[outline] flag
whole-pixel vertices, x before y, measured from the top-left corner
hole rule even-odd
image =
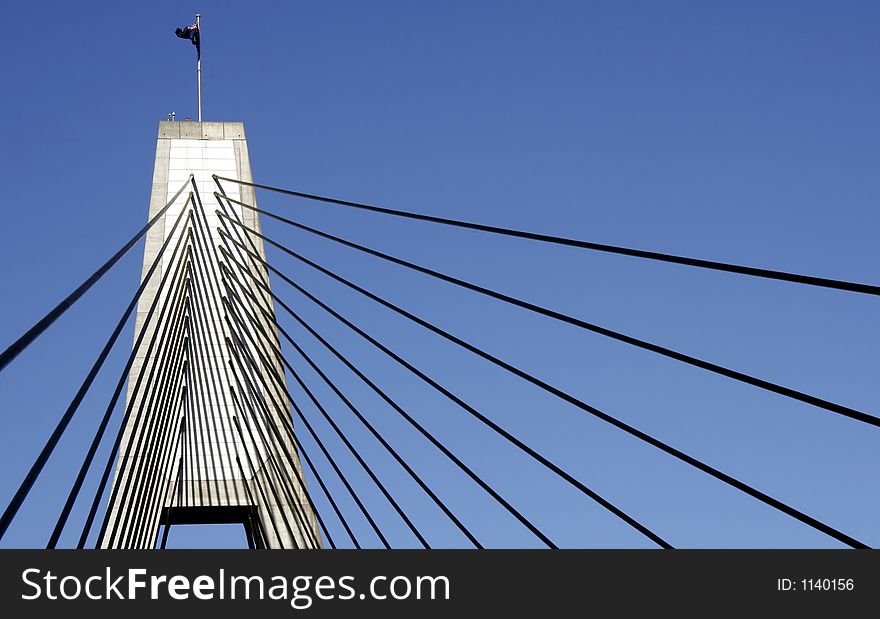
[[[188,39],[197,47],[197,57],[200,58],[200,44],[199,27],[197,23],[194,23],[184,28],[176,28],[175,33],[179,38]]]

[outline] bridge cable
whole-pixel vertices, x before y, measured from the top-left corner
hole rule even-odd
[[[206,212],[201,200],[197,185],[192,181],[197,206],[196,213],[196,247],[202,259],[196,263],[202,277],[208,282],[211,296],[218,300],[222,300],[222,290],[218,283],[218,270],[222,265],[218,254],[211,239],[211,235]],[[335,548],[320,513],[312,502],[298,464],[288,451],[275,423],[271,418],[267,418],[279,446],[294,473],[302,493],[312,509],[319,524],[327,536],[330,544]],[[296,490],[288,477],[282,475],[277,459],[273,459],[274,471],[282,481],[282,487],[289,497],[291,504],[303,527],[303,534],[308,536],[314,548],[320,547],[314,528],[307,523],[303,507],[296,498]],[[219,307],[210,302],[208,306],[212,315],[210,320],[203,312],[204,327],[211,337],[215,350],[219,350],[223,348],[215,331],[207,328],[207,324],[212,321],[218,325],[224,323],[220,316]],[[266,439],[262,425],[257,423],[257,427],[266,445],[272,446],[272,442]],[[231,384],[229,368],[224,364],[227,384]],[[229,407],[225,394],[221,388],[225,406]],[[209,252],[213,257],[213,261],[206,257]],[[209,269],[212,276],[206,274]],[[247,416],[243,418],[247,425]],[[214,368],[210,369],[213,377]],[[279,407],[279,411],[285,407]]]
[[[108,503],[108,510],[105,519],[109,516],[115,504],[119,512],[115,519],[110,540],[116,539],[116,531],[121,525],[124,531],[139,504],[137,499],[146,480],[147,453],[153,450],[158,428],[163,427],[176,416],[176,409],[184,404],[188,391],[184,378],[188,361],[185,354],[186,344],[188,339],[185,313],[174,335],[180,340],[170,351],[162,363],[156,362],[160,369],[156,382],[148,386],[144,397],[147,403],[145,408],[140,408],[127,447],[119,461],[128,465],[128,470],[118,470],[115,487],[122,485],[125,478],[120,501]],[[121,547],[127,547],[133,532],[128,528],[129,535],[124,539],[120,536],[117,543]],[[135,430],[140,432],[135,440]],[[145,425],[138,423],[143,419]],[[112,492],[110,497],[116,499]]]
[[[326,419],[339,437],[352,453],[383,495],[426,550],[430,546],[427,541],[374,472],[367,464],[332,418],[327,414],[325,408],[321,407]],[[303,351],[297,344],[293,343],[297,351],[330,388],[338,395],[349,408],[353,409],[351,402],[340,392],[338,388]],[[257,326],[264,336],[268,337],[263,328],[257,321],[256,316],[252,315],[236,291],[230,287],[228,283],[224,281],[230,297],[234,299],[250,321]],[[274,356],[282,361],[283,365],[293,374],[290,363],[284,356],[280,349],[273,346]],[[261,306],[260,308],[268,319],[272,317]],[[266,356],[258,352],[264,363],[268,363]],[[232,272],[227,270],[231,277],[238,279]],[[243,322],[243,318],[236,316],[237,321]],[[280,330],[283,328],[276,323],[272,323]],[[252,296],[252,300],[256,300],[256,296]]]
[[[250,450],[245,447],[244,452],[247,460],[247,464],[252,473],[252,479],[264,505],[268,506],[272,504],[268,499],[262,484],[257,473],[257,468],[251,459]],[[292,537],[293,535],[292,531],[286,517],[283,513],[284,510],[273,510],[269,509],[269,521],[280,546],[283,548],[282,537],[276,523],[277,517],[274,512],[276,511],[280,512]],[[236,394],[236,390],[230,385],[230,396],[240,412],[244,413],[244,408]],[[237,416],[233,416],[232,420],[237,430],[242,441],[245,441]],[[238,376],[234,377],[238,382]]]
[[[375,528],[375,523],[358,496],[344,475],[334,459],[298,407],[295,409],[322,453],[327,460],[342,483],[361,511],[367,519]],[[241,347],[241,343],[237,343],[235,348],[230,341],[229,347],[233,350],[235,360],[239,365],[242,372],[244,371],[244,363],[237,350]],[[343,524],[357,549],[361,549],[361,546],[353,531],[348,525],[347,520]],[[268,407],[264,404],[264,415],[268,414]],[[385,539],[379,532],[380,539]]]
[[[165,405],[159,409],[161,418],[150,432],[150,441],[143,457],[147,462],[148,469],[144,470],[140,479],[130,507],[126,515],[132,519],[131,524],[127,526],[128,534],[121,547],[127,548],[148,548],[150,528],[145,525],[160,519],[163,505],[154,503],[155,493],[162,484],[161,477],[167,470],[167,465],[174,450],[176,432],[180,418],[179,411],[185,406],[184,399],[189,396],[189,384],[184,381],[189,364],[186,365],[173,386],[164,397]]]
[[[231,198],[225,198],[232,202],[261,213],[307,232],[429,276],[553,319],[681,362],[696,367],[778,394],[875,427],[880,427],[880,418],[864,412],[839,404],[683,353],[600,326],[542,306],[493,290],[387,254],[245,204]],[[284,251],[290,252],[285,246],[251,229],[252,233]]]
[[[146,451],[153,443],[154,436],[148,434],[150,429],[165,421],[170,407],[168,406],[177,389],[177,381],[183,381],[183,375],[176,372],[178,367],[187,363],[185,356],[179,356],[181,348],[177,347],[167,353],[171,363],[166,362],[160,365],[158,357],[154,362],[154,367],[160,366],[157,382],[162,388],[149,387],[144,391],[147,395],[140,403],[134,425],[122,461],[126,461],[130,453],[139,454],[142,448]],[[123,471],[119,471],[118,483],[114,484],[101,530],[98,539],[99,544],[103,543],[105,533],[121,486],[122,493],[118,506],[128,505],[128,509],[121,511],[116,516],[110,538],[111,541],[116,539],[116,533],[121,523],[127,523],[131,517],[135,503],[126,501],[130,490],[137,492],[141,485],[140,480],[145,462],[145,458],[135,458],[136,462],[130,464],[123,484],[122,480]],[[182,247],[189,244],[191,237],[192,210],[185,207],[178,216],[177,224],[186,213],[186,232],[179,235],[172,258],[172,265],[177,259],[177,251]],[[113,447],[108,455],[108,462],[95,500],[100,500],[112,464],[112,460],[121,443],[127,424],[127,418],[120,427]],[[175,338],[174,342],[184,345],[188,338],[187,317],[184,311],[181,326],[177,329],[185,335],[182,340]],[[161,255],[157,255],[149,270],[155,270],[162,262]],[[144,430],[135,437],[135,430],[141,428],[140,423],[142,418],[146,420]],[[172,228],[166,239],[166,243],[173,239],[176,228]],[[148,411],[162,411],[162,414],[144,414],[145,405]],[[93,515],[91,510],[86,525],[90,528]],[[132,482],[139,481],[133,490]],[[171,270],[170,268],[165,271],[166,276]]]
[[[339,471],[334,464],[334,468],[339,474],[341,480],[350,493],[363,514],[386,549],[390,548],[388,541],[345,477]],[[288,364],[288,369],[301,388],[313,404],[330,423],[332,427],[338,430],[329,415],[296,371]],[[339,430],[337,433],[355,457],[357,461],[369,471],[360,455]],[[329,453],[323,449],[323,445],[307,419],[302,415],[302,421],[329,459]],[[275,374],[276,381],[280,385],[280,376],[270,365],[268,361],[261,351],[257,350],[261,360],[267,368],[270,373]],[[238,346],[248,355],[250,364],[256,367],[256,362],[242,341]],[[223,299],[228,311],[232,312],[232,307],[228,300]],[[256,342],[251,338],[249,338],[253,346],[257,346]],[[281,405],[273,397],[273,403],[277,406]],[[228,328],[233,329],[231,321]],[[268,390],[268,386],[264,381],[264,384]]]
[[[186,181],[169,202],[140,229],[137,233],[97,270],[56,306],[0,354],[0,372],[22,352],[72,306],[126,254],[137,242],[165,213],[181,194],[189,181]]]
[[[244,376],[247,389],[247,393],[245,393],[238,375],[234,374],[237,386],[239,391],[242,395],[242,401],[247,396],[248,407],[254,425],[257,429],[261,441],[266,446],[267,454],[267,459],[270,464],[274,464],[274,468],[270,469],[281,483],[281,488],[285,491],[286,487],[283,482],[285,476],[282,473],[278,464],[276,453],[273,452],[273,443],[268,439],[260,421],[255,412],[258,408],[263,414],[263,420],[266,425],[275,425],[264,397],[257,389],[249,376],[245,372]],[[256,447],[258,444],[250,424],[248,421],[247,416],[243,416],[250,443]],[[283,452],[289,461],[292,461],[289,451],[283,444],[283,442],[279,441],[277,443],[279,450]],[[304,519],[300,518],[303,524],[303,537],[312,528],[305,523]],[[233,340],[226,338],[227,345],[235,356],[239,353],[232,349]],[[282,504],[277,495],[277,490],[272,484],[271,489],[276,499],[276,504]],[[291,528],[289,531],[296,544],[295,535]],[[285,522],[287,522],[286,513],[281,509]],[[296,511],[296,503],[295,501],[291,505]],[[242,436],[242,441],[247,444],[246,439]],[[312,542],[317,548],[317,540]],[[258,406],[255,407],[251,402],[256,402]],[[253,469],[254,473],[254,477],[256,477],[256,469]],[[270,476],[269,473],[266,474],[267,480]],[[242,367],[242,370],[246,372],[246,368]],[[228,363],[232,366],[232,360]],[[257,456],[259,456],[259,450],[257,450]],[[239,364],[243,366],[238,358]],[[294,510],[295,515],[299,513]],[[236,425],[239,425],[236,418]],[[247,455],[247,446],[245,450]],[[235,345],[239,345],[237,341]]]
[[[170,349],[161,347],[149,371],[148,386],[145,390],[146,394],[137,400],[137,391],[140,380],[147,372],[145,367],[139,374],[134,391],[129,400],[117,435],[107,457],[100,481],[97,487],[87,516],[84,522],[77,548],[84,548],[101,501],[119,449],[136,401],[137,408],[129,439],[119,461],[125,462],[135,449],[135,437],[143,433],[141,426],[144,410],[153,410],[154,394],[164,392],[188,361],[179,357],[185,340],[185,321],[182,314],[178,324],[171,330],[165,330],[162,337],[169,336],[170,340],[176,344]],[[119,473],[119,483],[114,485],[109,497],[104,522],[108,520],[118,492],[123,483],[121,475],[134,476],[134,471],[132,467],[128,471]],[[104,535],[99,534],[95,546],[100,546]],[[186,385],[181,386],[185,391]]]
[[[538,528],[478,475],[412,417],[396,404],[392,404],[393,408],[400,414],[417,430],[454,463],[459,468],[515,518],[528,529],[546,545],[551,548],[556,548],[555,544]]]
[[[211,301],[205,291],[201,273],[192,270],[190,301],[190,313],[193,338],[190,339],[190,350],[189,355],[192,360],[189,369],[192,375],[191,380],[197,387],[196,391],[200,405],[196,416],[202,441],[200,447],[203,454],[207,450],[211,463],[212,479],[203,480],[210,486],[213,481],[214,497],[209,493],[209,502],[211,506],[215,497],[219,500],[225,495],[226,504],[232,504],[230,489],[225,476],[222,473],[224,458],[231,466],[232,460],[230,451],[224,440],[225,454],[217,445],[216,452],[211,440],[206,441],[202,427],[204,425],[209,436],[223,436],[218,430],[219,424],[214,415],[205,413],[206,409],[220,411],[219,402],[216,392],[221,383],[214,380],[213,374],[209,374],[200,360],[210,358],[212,351],[207,332],[210,321],[206,317],[204,326],[202,322],[206,304],[211,306]],[[197,265],[204,259],[200,257],[195,261]],[[219,458],[221,465],[216,464]],[[220,350],[214,347],[213,351]],[[212,390],[211,385],[216,385]]]
[[[237,275],[231,271],[221,261],[221,269],[253,300],[255,305],[271,324],[282,333],[286,339],[315,370],[396,461],[476,548],[482,548],[481,544],[425,482],[346,397],[339,390],[301,349],[277,321],[271,312],[264,307],[265,304],[271,309],[272,300],[271,291],[264,296],[262,303],[249,288],[243,286]],[[259,279],[268,290],[268,269],[254,261],[257,272],[264,276]],[[429,547],[427,542],[413,526],[409,526],[425,547]],[[275,342],[276,355],[287,364],[280,348],[280,342]],[[230,230],[241,239],[238,228],[234,227]],[[217,197],[219,206],[225,210],[227,206]],[[218,246],[224,254],[228,254],[227,247]],[[224,284],[230,291],[231,289],[224,275]],[[229,231],[225,221],[221,219],[220,223]],[[233,245],[240,256],[242,251]],[[222,186],[217,182],[219,190],[223,191]],[[254,247],[252,239],[248,238],[249,243]],[[402,518],[408,520],[405,515],[401,514]],[[252,273],[248,272],[250,277],[255,277]],[[233,209],[233,215],[238,216]],[[263,291],[263,286],[257,290]],[[296,407],[296,402],[290,402]],[[228,245],[224,237],[223,242]]]
[[[151,359],[147,356],[147,361],[138,373],[134,388],[130,393],[123,418],[112,446],[108,454],[106,463],[90,509],[81,532],[78,549],[84,548],[118,452],[136,402],[137,408],[128,443],[120,461],[125,460],[135,447],[134,441],[140,428],[145,409],[152,410],[157,395],[165,392],[175,373],[171,371],[181,364],[179,353],[186,338],[185,321],[185,313],[181,311],[179,323],[165,322],[157,326],[161,331],[157,355]],[[116,496],[122,484],[121,480],[113,489],[109,498],[108,509],[104,519],[104,525],[97,541],[100,545]],[[147,377],[146,395],[137,400],[144,377]],[[174,345],[169,349],[167,345],[169,336]],[[128,476],[134,475],[134,471],[129,469]],[[184,358],[181,362],[185,365],[187,361]]]
[[[171,494],[171,504],[168,509],[166,518],[163,519],[163,524],[160,549],[165,549],[171,525],[171,515],[174,505],[174,500],[177,495],[181,482],[182,468],[182,453],[177,460],[177,472]],[[179,429],[181,440],[178,441],[177,453],[180,453],[182,445],[182,436],[185,429],[185,419],[181,417],[181,423]]]
[[[328,501],[351,539],[356,544],[355,538],[342,513],[324,482],[320,472],[313,463],[307,451],[294,434],[291,424],[283,424],[287,435],[298,452],[302,454],[303,459],[311,470]],[[324,532],[332,548],[337,548],[327,528],[315,506],[312,502],[307,492],[304,490]],[[281,441],[280,434],[276,425],[272,423],[265,423],[274,432],[276,440]],[[295,465],[289,460],[291,466],[297,474],[302,484],[302,488],[305,489],[304,480]],[[241,408],[237,398],[233,398],[237,408]],[[240,382],[236,374],[232,373],[240,388]],[[236,388],[230,384],[230,389]]]
[[[339,437],[386,499],[426,549],[429,547],[424,538],[382,483],[338,425],[303,382],[301,377],[297,373],[295,377],[302,388],[307,394]],[[224,299],[235,319],[239,324],[244,325],[244,320],[238,313],[235,307],[228,300]],[[295,374],[290,364],[277,349],[273,349],[275,356],[280,359],[291,374]],[[243,311],[247,312],[243,302],[234,290],[226,284],[230,295],[236,300]],[[269,338],[263,327],[256,322],[256,317],[248,313],[248,317],[253,325],[257,327],[264,337]],[[270,362],[261,350],[256,350],[261,362],[268,368]],[[249,336],[248,341],[256,348],[257,344],[254,338]],[[386,540],[381,536],[384,544],[389,547]]]
[[[24,500],[30,491],[85,396],[136,306],[139,299],[146,288],[155,270],[155,264],[146,275],[119,320],[73,399],[39,454],[13,497],[0,517],[0,538],[1,540]],[[167,240],[160,249],[160,253],[164,251],[168,244]],[[177,217],[174,228],[180,223],[181,217]]]
[[[663,548],[673,548],[670,544],[646,527],[516,437],[511,434],[424,373],[355,325],[300,286],[286,279],[287,283],[292,285],[301,293],[364,338],[369,342],[444,396],[534,460],[590,498]],[[339,358],[341,354],[295,312],[288,307],[283,301],[276,297],[277,302],[310,333]]]
[[[159,505],[157,510],[154,502],[156,491],[163,486],[159,478],[166,470],[172,453],[176,448],[174,439],[177,434],[180,409],[185,407],[184,398],[192,398],[193,384],[189,376],[192,365],[189,350],[192,344],[191,285],[191,232],[188,231],[186,260],[180,260],[185,269],[182,322],[184,337],[179,348],[176,363],[182,369],[179,373],[171,371],[163,386],[151,386],[149,391],[160,394],[155,399],[156,405],[149,416],[151,424],[142,431],[147,440],[143,453],[139,458],[138,473],[133,477],[137,482],[130,500],[124,527],[129,533],[122,543],[123,547],[146,548],[149,541],[150,524],[154,521],[158,527],[163,505]],[[187,361],[184,365],[180,362],[180,358]],[[128,525],[128,520],[133,517],[134,521]]]
[[[195,263],[199,274],[198,282],[201,301],[196,305],[200,311],[195,313],[196,322],[201,321],[199,328],[208,335],[203,347],[206,352],[210,349],[218,352],[223,350],[224,346],[214,329],[208,327],[212,324],[222,324],[217,305],[220,293],[218,282],[216,252],[213,248],[213,243],[209,241],[210,235],[197,185],[192,181],[196,199],[196,241],[195,246],[201,258]],[[232,408],[227,400],[225,392],[220,389],[223,405],[221,406],[214,389],[209,391],[213,397],[213,404],[224,413],[220,418],[220,424],[224,432],[233,430],[230,415]],[[207,364],[206,380],[213,381],[215,385],[221,385],[223,380],[218,369],[212,364]],[[224,444],[227,459],[231,462],[231,455],[228,445]],[[227,385],[230,381],[228,368],[223,364]],[[233,491],[238,494],[237,487],[233,483]],[[228,488],[224,479],[224,486],[228,496]],[[236,454],[238,454],[238,446],[234,445]],[[212,426],[217,423],[212,419]],[[208,311],[204,310],[207,304]]]
[[[250,426],[245,417],[245,425],[255,453],[254,458],[257,462],[251,459],[250,449],[246,446],[246,440],[237,416],[233,416],[232,420],[238,432],[243,445],[245,445],[243,449],[252,473],[252,479],[263,499],[263,504],[268,506],[272,504],[267,498],[263,483],[258,474],[259,455],[259,449]],[[270,510],[269,517],[272,522],[279,516],[293,543],[295,548],[299,548],[294,529],[291,525],[286,510],[280,509],[276,510]],[[271,491],[275,504],[280,506],[281,502],[277,488],[271,482],[268,473],[265,480]],[[249,411],[256,424],[256,416],[251,401],[256,397],[252,394],[247,398]],[[284,548],[284,542],[276,527],[274,526],[279,547]],[[275,456],[267,446],[267,459],[271,462],[275,460]],[[243,401],[245,393],[240,391]],[[235,389],[231,389],[230,393],[235,394]]]
[[[877,296],[880,296],[880,286],[805,275],[662,253],[574,239],[519,230],[387,208],[294,191],[216,175],[215,179],[315,201],[348,207],[405,218],[495,234],[526,239],[578,248],[694,267],[827,288]]]
[[[311,435],[349,493],[386,548],[389,548],[387,541],[370,514],[333,459],[299,407],[294,404],[294,409],[309,431]],[[293,405],[294,399],[285,386],[278,370],[265,363],[266,372],[273,378],[273,382],[284,390],[285,398]],[[251,353],[247,348],[243,338],[237,335],[235,344],[245,357],[246,363],[256,371],[258,366]],[[273,406],[280,411],[285,409],[282,403],[278,400],[263,373],[257,373],[266,392],[270,394]],[[235,327],[228,318],[231,308],[227,298],[223,298],[223,302],[227,310],[226,321],[231,332],[235,333]],[[360,548],[359,544],[352,531],[349,529],[350,536],[356,547]],[[268,412],[268,405],[263,397],[263,409]],[[256,347],[253,336],[247,339]],[[252,387],[248,379],[249,388],[256,391],[256,387]],[[261,360],[265,360],[265,356],[260,354]],[[239,361],[243,363],[240,356]]]
[[[128,378],[128,374],[141,347],[149,324],[158,304],[160,296],[157,292],[151,304],[128,360],[121,373],[112,397],[107,407],[84,459],[79,472],[76,478],[47,545],[47,549],[55,548],[93,460],[111,418],[119,397]],[[166,313],[169,308],[176,303],[182,288],[182,279],[177,279],[181,271],[178,264],[178,271],[174,276],[173,291],[170,295],[172,302],[163,305],[157,320],[157,324],[162,324],[166,319]],[[149,357],[157,340],[159,329],[153,329],[145,356]],[[172,313],[180,312],[180,307]],[[158,290],[162,289],[162,283]]]
[[[203,230],[201,218],[198,217],[197,249],[200,255],[200,259],[197,263],[200,274],[210,285],[210,292],[207,291],[207,287],[203,285],[199,287],[202,298],[207,299],[210,295],[214,295],[214,299],[222,300],[220,288],[216,281],[215,269],[211,268],[214,278],[203,272],[202,266],[209,264],[215,266],[205,255],[209,247],[216,256],[212,243],[203,238],[209,234],[206,221]],[[296,490],[293,486],[293,481],[281,474],[277,459],[273,457],[270,462],[275,467],[271,470],[276,474],[302,528],[303,535],[309,538],[309,542],[316,548],[320,546],[315,532],[303,512],[305,510],[295,496]],[[222,325],[223,321],[220,317],[219,307],[215,307],[215,303],[206,301],[211,313],[210,318],[204,310],[203,304],[199,304],[200,312],[196,312],[196,318],[200,325],[196,327],[209,335],[210,345],[214,350],[219,351],[224,347],[214,329],[209,328],[209,324]],[[215,374],[215,369],[212,364],[208,364],[212,380],[218,385],[222,384],[221,378]],[[223,364],[227,384],[231,383],[229,369]],[[218,389],[222,394],[226,411],[231,410],[222,389]],[[238,455],[238,446],[233,444],[237,457]],[[279,446],[284,450],[283,441],[279,441]],[[299,480],[306,495],[304,482]],[[204,217],[203,209],[199,207],[199,213]],[[219,409],[221,408],[215,396],[215,403]],[[272,442],[264,441],[267,446],[271,446]],[[289,455],[285,452],[285,456],[292,462]],[[247,484],[245,479],[242,484]],[[261,432],[262,428],[257,424]],[[208,270],[206,266],[204,271]]]
[[[736,479],[681,451],[637,429],[520,369],[409,313],[402,309],[282,246],[277,245],[287,253],[389,308],[502,368],[604,421],[700,470],[823,533],[855,548],[867,548],[865,544]],[[252,234],[263,238],[271,243],[275,243],[263,235],[221,214],[225,218],[248,230]],[[264,261],[267,267],[273,272],[289,281],[280,271]]]

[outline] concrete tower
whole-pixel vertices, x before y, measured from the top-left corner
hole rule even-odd
[[[322,545],[296,450],[283,369],[275,355],[279,345],[265,267],[248,258],[243,246],[265,258],[261,238],[244,233],[241,225],[260,231],[258,213],[217,199],[214,174],[252,181],[244,124],[236,122],[160,122],[150,204],[151,219],[190,181],[161,219],[148,231],[142,277],[146,277],[157,258],[160,263],[138,305],[135,339],[145,331],[128,382],[127,405],[132,411],[126,418],[108,510],[99,544],[103,548],[151,548],[159,545],[164,525],[203,523],[242,523],[254,547],[287,548],[314,548]],[[228,197],[256,206],[253,189],[228,182],[223,188]],[[232,218],[216,215],[218,208]],[[230,234],[225,240],[218,228]]]

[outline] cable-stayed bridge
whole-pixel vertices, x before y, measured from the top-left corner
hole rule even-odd
[[[571,391],[364,286],[277,237],[264,233],[261,218],[426,278],[519,309],[537,320],[554,321],[689,368],[802,404],[842,422],[876,433],[880,420],[875,415],[751,373],[554,309],[549,303],[515,296],[495,287],[450,274],[295,219],[291,213],[265,210],[256,201],[260,191],[348,210],[532,243],[555,245],[710,272],[827,289],[843,294],[878,296],[878,286],[604,244],[330,198],[254,182],[242,123],[160,123],[148,223],[99,269],[1,354],[0,373],[39,337],[51,337],[50,327],[142,239],[146,239],[141,282],[33,464],[24,462],[22,480],[0,518],[0,537],[6,534],[96,380],[128,322],[135,320],[135,340],[124,367],[106,369],[119,375],[64,497],[60,497],[55,527],[46,533],[47,546],[55,548],[62,539],[76,539],[76,547],[129,548],[164,547],[172,525],[196,523],[242,523],[251,548],[394,547],[388,532],[390,518],[409,532],[416,546],[432,548],[432,530],[407,507],[408,501],[388,479],[388,468],[405,477],[459,535],[463,545],[481,548],[487,545],[455,500],[459,486],[441,485],[407,456],[414,446],[398,444],[278,319],[282,314],[383,403],[385,414],[397,417],[419,440],[418,448],[436,452],[463,480],[498,506],[498,517],[511,521],[544,547],[566,546],[543,528],[540,514],[522,508],[451,441],[436,432],[382,384],[304,316],[303,303],[325,312],[340,330],[359,339],[448,402],[456,415],[480,426],[537,467],[553,483],[562,484],[611,515],[655,547],[673,548],[677,542],[643,515],[635,515],[559,463],[552,451],[533,446],[528,433],[516,432],[374,334],[370,327],[336,308],[289,273],[293,264],[333,281],[366,301],[543,393],[679,463],[846,547],[861,548],[868,544],[847,532],[846,522],[827,522],[762,488],[759,482],[740,478]],[[340,419],[344,414],[382,449],[383,459],[372,458]],[[367,485],[387,503],[380,515],[363,498]],[[265,247],[274,247],[288,263],[268,261]],[[352,519],[363,521],[374,543],[364,541]],[[76,505],[87,505],[84,518],[72,520]]]

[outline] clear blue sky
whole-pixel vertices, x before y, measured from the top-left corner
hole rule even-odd
[[[0,344],[4,347],[90,273],[146,220],[157,123],[168,115],[195,116],[195,51],[172,33],[202,10],[205,120],[244,120],[258,181],[393,207],[649,249],[865,282],[878,283],[880,8],[876,2],[772,2],[409,2],[11,3],[4,11],[0,165],[6,226],[0,227]],[[443,285],[265,221],[265,232],[391,299],[630,423],[875,547],[880,544],[879,430]],[[261,206],[588,320],[869,412],[878,411],[878,299],[447,230],[260,194]],[[838,547],[834,541],[458,350],[270,250],[272,262],[677,547]],[[646,539],[479,428],[456,409],[276,280],[274,288],[555,540],[568,547],[650,547]],[[143,252],[140,246],[0,377],[0,501],[4,506],[67,404],[137,284]],[[283,321],[488,546],[531,547],[537,541],[424,443],[290,321]],[[130,346],[129,329],[2,546],[43,546]],[[466,542],[312,376],[318,391],[435,546],[462,546]],[[395,546],[416,542],[348,457],[339,458]],[[365,546],[379,545],[336,482],[330,481]],[[176,543],[224,544],[228,531],[187,539],[176,530]],[[73,544],[88,500],[80,500],[62,543]],[[312,482],[319,509],[327,505]]]

